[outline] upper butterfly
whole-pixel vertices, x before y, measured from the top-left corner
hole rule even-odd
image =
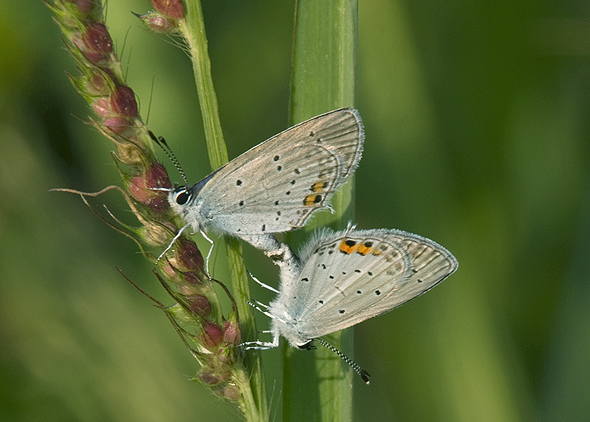
[[[357,167],[362,154],[364,135],[363,125],[357,109],[343,108],[320,115],[290,128],[257,145],[190,187],[182,186],[169,191],[168,200],[171,206],[195,232],[212,229],[241,238],[268,253],[276,253],[280,245],[270,234],[289,231],[303,226],[313,212],[322,208],[329,208],[329,200]]]

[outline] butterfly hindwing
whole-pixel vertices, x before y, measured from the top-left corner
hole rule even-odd
[[[340,232],[322,236],[308,251],[308,255],[303,257],[304,266],[299,277],[288,291],[289,296],[279,300],[289,301],[290,316],[299,321],[298,329],[311,338],[322,336],[351,326],[370,318],[387,312],[430,289],[454,272],[458,265],[456,259],[443,247],[428,239],[398,230],[364,230]]]

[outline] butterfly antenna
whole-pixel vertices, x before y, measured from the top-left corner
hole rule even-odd
[[[189,185],[185,174],[178,160],[169,146],[165,140],[162,136],[156,137],[150,129],[149,131],[149,135],[154,142],[163,149],[169,159],[174,165],[180,174],[186,185]]]
[[[320,338],[316,338],[312,340],[322,345],[337,355],[353,369],[363,380],[366,384],[370,384],[370,374],[336,348],[332,345],[324,340]]]

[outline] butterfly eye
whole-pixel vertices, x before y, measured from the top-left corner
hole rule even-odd
[[[182,191],[177,194],[175,200],[178,205],[183,205],[187,203],[190,198],[191,195],[185,190],[186,191]]]

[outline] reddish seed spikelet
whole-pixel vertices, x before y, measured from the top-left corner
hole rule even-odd
[[[146,180],[144,176],[140,176],[130,178],[129,187],[129,191],[133,198],[139,202],[144,204],[148,200],[150,196],[150,192],[148,190],[146,184]]]
[[[169,209],[169,205],[168,201],[164,198],[160,197],[152,197],[154,198],[149,198],[144,205],[157,214],[161,214],[165,212]]]
[[[110,101],[106,98],[98,98],[92,105],[92,107],[97,115],[102,118],[104,119],[111,115],[111,106]]]
[[[214,372],[210,370],[208,371],[201,371],[197,376],[198,381],[199,381],[204,384],[211,385],[216,385],[222,381],[213,373]]]
[[[181,281],[180,277],[179,277],[177,272],[170,263],[167,260],[161,264],[161,270],[164,274],[166,278],[172,281],[177,282]],[[179,293],[187,295],[189,293],[183,293],[182,291]]]
[[[121,136],[124,132],[132,126],[131,122],[127,119],[120,117],[115,117],[104,120],[103,125],[114,133]]]
[[[144,15],[137,15],[149,29],[157,33],[172,34],[177,32],[177,26],[175,20],[169,18],[159,13],[155,12]]]
[[[213,369],[204,369],[199,372],[196,379],[200,382],[209,386],[216,386],[224,381],[229,378],[230,374],[225,371],[221,371]]]
[[[161,164],[156,163],[151,166],[149,171],[147,175],[147,186],[150,188],[158,188],[171,189],[172,185],[166,170]],[[166,195],[163,191],[153,191],[160,194]]]
[[[107,83],[104,76],[102,74],[96,73],[89,79],[85,85],[86,90],[90,95],[99,96],[103,96],[108,95],[107,88]]]
[[[182,272],[182,277],[185,283],[189,284],[190,285],[199,285],[203,284],[203,279],[202,281],[203,276],[202,272],[198,274],[196,272],[192,271],[187,271],[189,272]]]
[[[200,316],[204,318],[208,317],[211,314],[212,308],[211,302],[203,295],[199,294],[195,294],[187,298],[189,306],[191,311]]]
[[[223,334],[224,341],[237,345],[241,343],[241,331],[238,325],[234,321],[228,320],[224,322],[222,330]]]
[[[203,327],[203,331],[199,337],[201,342],[209,349],[213,349],[217,347],[222,342],[223,338],[223,334],[221,328],[216,324],[212,322],[207,321]]]
[[[184,18],[185,13],[183,3],[179,0],[151,0],[152,5],[154,9],[163,15],[172,19],[180,19]]]
[[[178,264],[182,267],[181,270],[198,271],[202,271],[204,264],[204,260],[202,255],[194,242],[190,241],[181,241],[181,245],[178,249],[176,253],[176,257],[178,261]]]
[[[241,393],[239,389],[236,385],[230,384],[220,388],[218,391],[219,395],[229,400],[235,401],[240,399],[241,397]]]
[[[114,113],[123,115],[129,117],[137,117],[138,112],[138,108],[134,93],[130,87],[124,86],[119,86],[113,94],[112,94],[110,99],[112,107]]]
[[[150,167],[145,175],[137,176],[130,179],[128,187],[131,195],[134,199],[150,208],[153,212],[160,213],[167,211],[169,207],[165,192],[154,189],[163,188],[170,188],[171,184],[166,171],[164,167],[158,163],[154,163]]]
[[[86,43],[85,39],[82,38],[81,34],[74,34],[71,39],[73,45],[77,47],[79,51],[83,54],[87,61],[91,64],[99,66],[103,66],[108,65],[110,53],[95,51],[89,47]]]
[[[107,28],[104,23],[95,23],[89,26],[87,29],[83,39],[84,43],[89,50],[93,52],[106,53],[111,53],[113,49],[113,43]]]

